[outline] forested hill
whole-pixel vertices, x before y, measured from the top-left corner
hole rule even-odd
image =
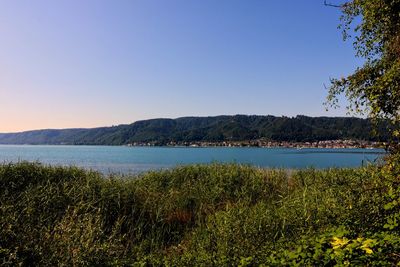
[[[138,121],[128,125],[121,125],[110,127],[104,127],[88,129],[39,130],[17,133],[10,133],[0,134],[0,144],[45,144],[108,145],[122,145],[137,142],[152,142],[159,146],[172,141],[179,142],[207,141],[211,142],[253,140],[262,138],[275,141],[295,141],[299,142],[344,139],[354,139],[374,141],[385,141],[386,135],[377,136],[372,134],[372,125],[368,119],[340,117],[316,117],[298,116],[291,118],[287,117],[234,115],[234,116],[196,117],[185,117],[174,119],[155,119]],[[386,132],[382,129],[381,133]]]

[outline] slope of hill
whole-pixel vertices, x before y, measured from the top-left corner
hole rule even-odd
[[[253,140],[263,138],[275,141],[294,141],[299,142],[344,139],[356,139],[372,141],[384,141],[388,138],[384,134],[372,135],[372,123],[368,119],[340,117],[317,117],[297,116],[292,118],[286,117],[248,115],[236,115],[232,116],[198,117],[185,117],[174,119],[155,119],[138,121],[131,124],[87,129],[64,129],[58,130],[52,129],[31,131],[16,133],[6,133],[0,134],[0,144],[50,144],[101,145],[122,145],[137,142],[153,142],[159,145],[163,145],[170,141],[181,142],[206,141],[214,142],[225,141]],[[380,133],[385,133],[382,125]]]

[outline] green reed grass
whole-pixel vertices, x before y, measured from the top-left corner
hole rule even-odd
[[[269,254],[283,248],[305,236],[316,235],[339,225],[350,227],[359,233],[366,233],[383,221],[382,195],[386,188],[379,175],[378,165],[354,169],[300,170],[261,169],[243,165],[227,164],[196,165],[180,167],[174,169],[147,173],[131,177],[103,176],[98,173],[71,167],[51,167],[36,163],[16,163],[0,165],[0,260],[3,265],[76,266],[111,265],[191,265],[196,266],[253,264],[263,262]]]

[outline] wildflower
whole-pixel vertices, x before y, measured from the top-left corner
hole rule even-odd
[[[372,254],[373,252],[373,251],[370,247],[370,245],[374,243],[374,240],[370,239],[366,239],[361,246],[361,249],[365,251],[368,254]]]
[[[333,236],[333,241],[331,241],[331,245],[333,246],[333,249],[337,249],[342,247],[348,244],[349,240],[346,238],[345,237],[341,239],[342,238],[334,237]]]
[[[372,254],[373,252],[374,251],[370,248],[366,247],[362,248],[364,247],[361,248],[368,254]]]

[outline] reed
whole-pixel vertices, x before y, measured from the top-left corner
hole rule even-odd
[[[320,170],[312,169],[287,171],[282,169],[261,169],[237,164],[219,164],[182,166],[169,170],[151,172],[131,177],[107,176],[73,167],[53,167],[35,163],[14,163],[0,165],[0,258],[3,265],[38,265],[42,266],[67,265],[153,265],[251,265],[272,262],[271,254],[278,258],[295,247],[299,240],[316,237],[340,225],[358,235],[365,235],[385,223],[385,208],[388,180],[383,177],[380,165],[353,169],[332,169]]]

